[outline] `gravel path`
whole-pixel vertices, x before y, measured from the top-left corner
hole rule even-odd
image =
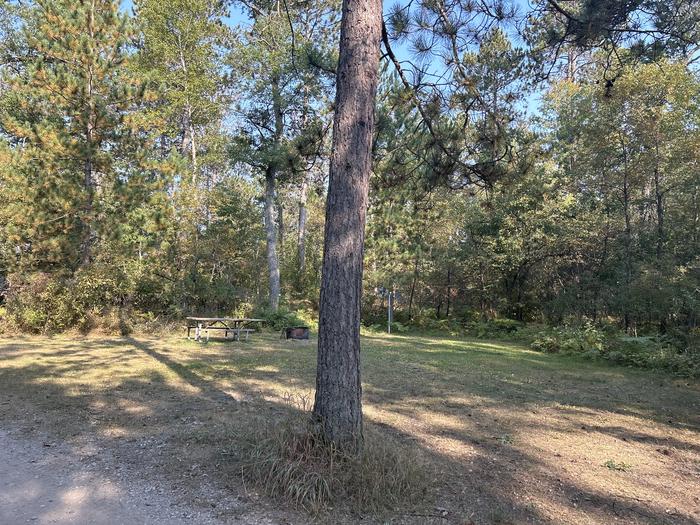
[[[0,525],[11,525],[29,523],[33,524],[146,525],[158,525],[199,524],[208,525],[248,523],[269,523],[269,520],[220,520],[211,512],[181,502],[174,490],[166,484],[155,486],[138,479],[138,473],[122,470],[110,461],[92,461],[99,453],[89,447],[73,448],[63,444],[45,442],[38,438],[28,438],[6,430],[0,430]]]

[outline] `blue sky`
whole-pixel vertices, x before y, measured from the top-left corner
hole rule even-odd
[[[243,8],[237,3],[229,7],[229,15],[225,21],[232,27],[246,24],[250,21]],[[541,92],[535,92],[527,97],[524,109],[529,116],[537,113],[540,104]],[[404,46],[395,46],[394,50],[399,60],[406,60],[411,58]],[[525,10],[529,8],[529,0],[514,0],[516,7],[521,11]],[[131,12],[133,7],[133,0],[121,0],[121,6],[124,11]],[[383,5],[384,12],[387,13],[396,3],[401,4],[401,2],[391,1],[385,1]]]

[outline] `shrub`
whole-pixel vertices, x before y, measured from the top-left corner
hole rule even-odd
[[[509,319],[491,319],[486,321],[467,322],[465,326],[465,331],[467,335],[480,338],[493,338],[513,336],[525,325],[521,322]]]
[[[280,307],[277,311],[268,308],[264,308],[256,312],[254,316],[264,319],[267,326],[271,327],[274,330],[278,331],[290,326],[300,326],[298,325],[308,326],[302,318],[295,312],[291,311],[284,307]]]
[[[7,300],[8,317],[17,328],[24,331],[36,333],[49,333],[62,331],[75,327],[85,331],[100,326],[109,326],[122,312],[114,313],[121,308],[122,299],[116,278],[108,277],[93,271],[81,271],[70,277],[65,277],[41,273],[22,275],[16,274],[10,277],[10,287]],[[122,332],[121,323],[117,322],[120,327],[117,331]]]
[[[391,325],[392,332],[401,333],[407,332],[409,328],[408,326],[397,321],[393,321]]]
[[[580,327],[570,327],[566,326],[549,329],[544,329],[534,335],[531,341],[531,347],[536,350],[553,353],[561,352],[568,353],[602,353],[605,349],[605,336],[602,331],[590,324]]]
[[[245,437],[240,459],[242,473],[245,479],[255,484],[271,496],[285,501],[312,514],[317,515],[331,508],[344,508],[355,513],[371,512],[378,514],[398,508],[410,507],[424,500],[427,494],[428,486],[425,463],[406,446],[391,438],[372,429],[366,429],[363,453],[358,457],[345,454],[323,441],[309,423],[308,413],[303,412],[288,417],[280,424],[262,424]]]
[[[307,326],[313,331],[318,331],[318,313],[312,309],[307,309],[297,310],[296,312],[297,318],[301,321],[300,325]]]
[[[676,375],[687,377],[700,377],[700,351],[698,351],[697,341],[690,332],[683,337],[676,335],[633,337],[618,332],[588,324],[583,326],[568,326],[553,328],[541,328],[538,332],[530,334],[530,347],[541,352],[577,354],[593,359],[603,359],[615,364],[668,371]],[[527,331],[523,330],[521,336]]]
[[[44,273],[37,273],[28,275],[10,275],[10,287],[7,298],[8,317],[15,326],[21,330],[36,333],[62,330],[74,325],[77,321],[78,315],[72,300],[63,280],[56,278]]]

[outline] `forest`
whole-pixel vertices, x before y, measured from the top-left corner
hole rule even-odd
[[[700,518],[700,140],[700,0],[409,0],[382,4],[382,0],[0,0],[0,466],[0,523],[152,523],[156,525],[267,523],[392,524],[696,524]]]
[[[697,352],[700,270],[699,124],[700,120],[696,5],[682,2],[652,29],[602,35],[575,33],[568,19],[548,4],[453,4],[447,13],[427,1],[416,6],[385,6],[384,45],[376,102],[362,287],[362,323],[376,329],[386,323],[387,292],[394,292],[394,329],[426,328],[491,335],[510,334],[534,324],[530,334],[542,348],[576,347],[599,352],[605,339],[615,336],[620,347],[630,336],[669,366],[688,369]],[[2,3],[0,126],[0,279],[6,322],[25,331],[45,333],[107,325],[123,331],[136,324],[197,314],[220,315],[256,313],[283,322],[288,317],[313,322],[318,311],[340,12],[338,3],[324,1],[259,4],[180,0],[70,2],[58,0]],[[632,21],[644,29],[643,11]]]

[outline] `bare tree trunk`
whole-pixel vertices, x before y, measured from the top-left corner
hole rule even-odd
[[[198,168],[197,157],[197,151],[195,129],[193,122],[192,113],[192,108],[188,105],[187,109],[188,115],[189,148],[190,158],[192,166],[192,180],[193,186],[197,181]]]
[[[284,215],[284,210],[282,202],[280,201],[279,194],[276,202],[277,214],[278,240],[278,256],[280,260],[284,260],[284,238],[285,234]]]
[[[663,247],[665,239],[664,224],[664,216],[663,193],[661,186],[661,171],[659,153],[659,139],[658,136],[655,145],[654,187],[657,221],[657,237],[656,256],[660,259],[663,253]]]
[[[197,157],[196,134],[193,122],[193,113],[191,105],[187,103],[184,108],[184,112],[182,116],[182,138],[180,146],[180,153],[189,157],[191,165],[192,174],[191,175],[191,182],[193,186],[196,185],[197,179]]]
[[[192,172],[191,181],[194,187],[197,181],[197,158],[196,135],[193,119],[193,110],[191,104],[187,102],[184,108],[184,113],[182,117],[182,138],[180,152],[183,155],[188,154],[191,162]],[[180,66],[183,72],[187,73],[188,67],[184,55],[181,39],[178,35],[177,40],[179,52]]]
[[[269,278],[269,305],[271,309],[277,310],[279,306],[280,287],[280,279],[279,262],[277,252],[277,237],[276,226],[274,218],[275,206],[275,171],[272,167],[268,167],[265,176],[265,192],[264,221],[266,233],[266,239],[267,255]]]
[[[82,227],[83,228],[81,245],[80,250],[80,266],[85,267],[90,263],[92,256],[92,247],[95,238],[93,222],[94,192],[94,186],[92,160],[92,152],[90,151],[84,163],[84,186],[86,195],[85,202],[85,209]],[[87,132],[88,138],[88,149],[91,149],[91,133],[90,129],[91,125],[89,123]]]
[[[451,284],[451,270],[449,267],[447,271],[446,295],[446,318],[449,318],[450,314],[451,298],[451,291],[452,293]]]
[[[625,332],[629,333],[631,326],[631,322],[629,308],[630,304],[630,292],[632,276],[631,259],[631,250],[632,240],[631,225],[630,202],[630,186],[628,164],[628,156],[627,147],[624,141],[624,137],[621,137],[621,141],[623,156],[623,199],[624,229],[624,247],[625,283],[624,304],[623,319]]]
[[[277,168],[272,160],[265,172],[265,197],[264,220],[265,224],[269,281],[269,305],[271,309],[278,311],[281,287],[278,251],[278,238],[275,221],[276,193],[276,182]],[[273,108],[275,124],[274,140],[276,144],[281,140],[283,133],[283,120],[281,95],[279,89],[279,78],[273,74],[271,80]]]
[[[298,225],[298,288],[300,292],[304,282],[304,277],[306,270],[305,242],[306,240],[307,205],[308,191],[308,181],[306,173],[301,184],[299,200]]]
[[[416,255],[415,259],[413,276],[409,298],[408,311],[409,319],[413,319],[412,309],[413,307],[414,297],[416,285],[419,274],[419,257],[420,256]]]
[[[83,169],[85,197],[85,208],[82,223],[82,236],[80,250],[80,266],[85,267],[91,262],[93,246],[96,236],[94,230],[93,218],[95,187],[93,159],[94,139],[93,135],[94,129],[95,110],[93,98],[93,70],[91,64],[87,70],[87,112],[85,126],[86,152]],[[88,28],[91,37],[93,37],[94,9],[94,4],[89,13]]]
[[[576,53],[572,45],[567,50],[567,60],[566,79],[570,82],[575,82],[575,78],[577,63],[577,58]]]
[[[326,214],[319,321],[318,356],[315,401],[313,414],[325,439],[347,452],[360,453],[363,443],[360,366],[360,322],[364,237],[374,123],[374,104],[378,78],[378,66],[382,20],[382,0],[343,0],[333,135]]]

